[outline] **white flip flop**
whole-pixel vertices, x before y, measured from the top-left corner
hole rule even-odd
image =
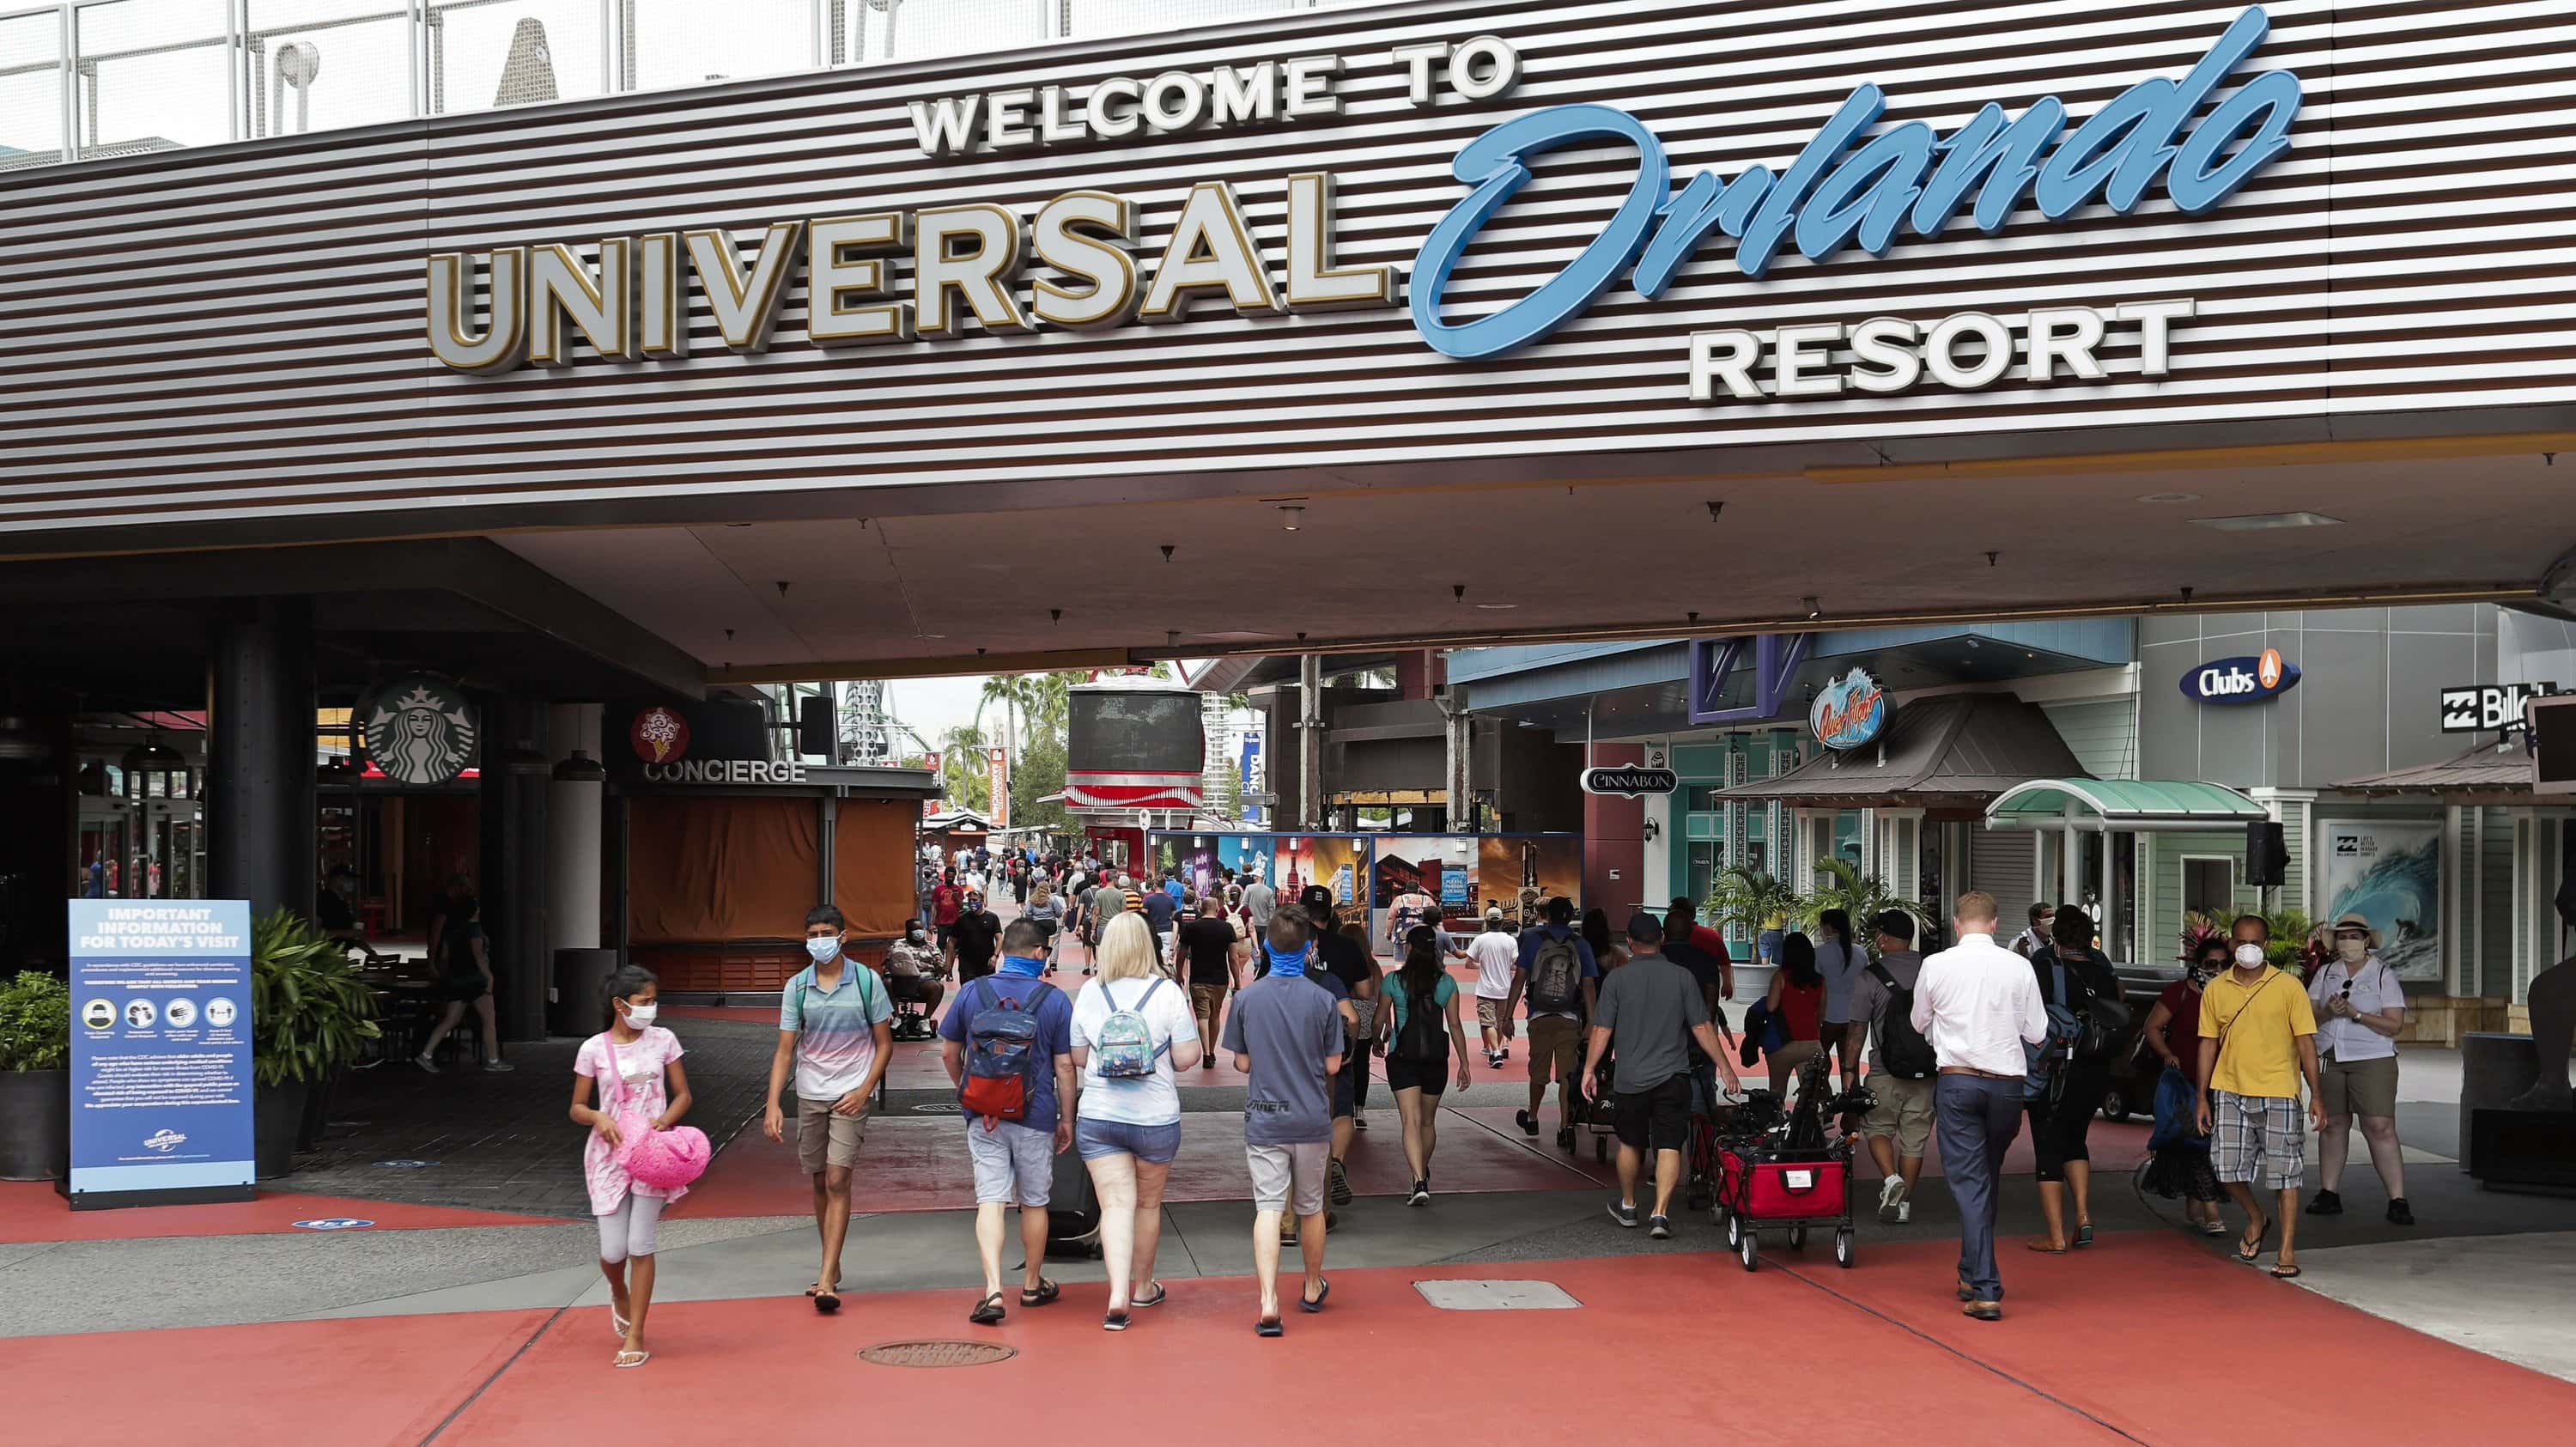
[[[611,1314],[614,1335],[622,1342],[629,1334],[630,1326],[629,1321],[620,1315],[612,1305]]]
[[[612,1360],[612,1366],[619,1369],[639,1367],[648,1361],[652,1353],[648,1350],[620,1350]]]

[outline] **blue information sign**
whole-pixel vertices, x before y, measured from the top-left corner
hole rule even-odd
[[[73,1001],[71,1151],[68,1190],[74,1207],[251,1198],[254,1175],[250,913],[244,901],[73,899],[69,902]]]

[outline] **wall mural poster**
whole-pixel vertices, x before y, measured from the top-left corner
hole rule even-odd
[[[1476,912],[1477,841],[1473,836],[1445,835],[1437,836],[1387,836],[1375,839],[1370,905],[1373,912],[1373,935],[1383,937],[1386,915],[1398,898],[1417,891],[1438,902],[1444,919],[1470,919]]]
[[[1477,880],[1482,902],[1501,905],[1508,920],[1518,928],[1539,923],[1544,901],[1561,894],[1574,902],[1579,913],[1583,907],[1581,839],[1573,836],[1521,837],[1503,836],[1480,839]]]
[[[2379,959],[2403,980],[2440,981],[2444,976],[2442,949],[2442,826],[2438,820],[2327,821],[2322,824],[2324,909],[2317,917],[2321,924],[2355,912],[2368,919],[2380,935]]]

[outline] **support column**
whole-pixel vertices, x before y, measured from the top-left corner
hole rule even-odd
[[[261,598],[227,611],[216,625],[209,673],[206,817],[210,898],[248,900],[254,917],[283,905],[308,916],[316,898],[316,836],[315,681],[311,601],[306,598]]]
[[[602,810],[606,775],[600,760],[601,706],[596,704],[558,705],[550,710],[549,732],[557,747],[547,797],[548,951],[600,947],[602,913]]]
[[[1477,823],[1472,784],[1472,722],[1461,687],[1453,685],[1449,694],[1441,700],[1445,725],[1444,787],[1447,795],[1447,829],[1455,834],[1476,832]]]
[[[1326,829],[1322,772],[1323,732],[1321,654],[1308,653],[1300,658],[1298,739],[1299,759],[1299,819],[1301,827],[1312,832]]]
[[[484,720],[481,767],[481,865],[478,886],[494,970],[496,1022],[504,1042],[545,1039],[546,1006],[553,979],[549,919],[548,859],[551,843],[546,814],[552,767],[545,750],[548,720],[544,704],[484,694],[479,700]]]

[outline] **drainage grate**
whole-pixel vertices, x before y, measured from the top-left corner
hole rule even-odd
[[[999,1344],[961,1340],[918,1340],[886,1343],[863,1349],[857,1353],[860,1359],[877,1365],[917,1368],[940,1368],[986,1365],[1005,1361],[1016,1355],[1015,1348]]]
[[[1450,1310],[1558,1310],[1579,1308],[1580,1303],[1552,1282],[1540,1280],[1467,1280],[1418,1281],[1414,1284],[1418,1292],[1435,1308]]]

